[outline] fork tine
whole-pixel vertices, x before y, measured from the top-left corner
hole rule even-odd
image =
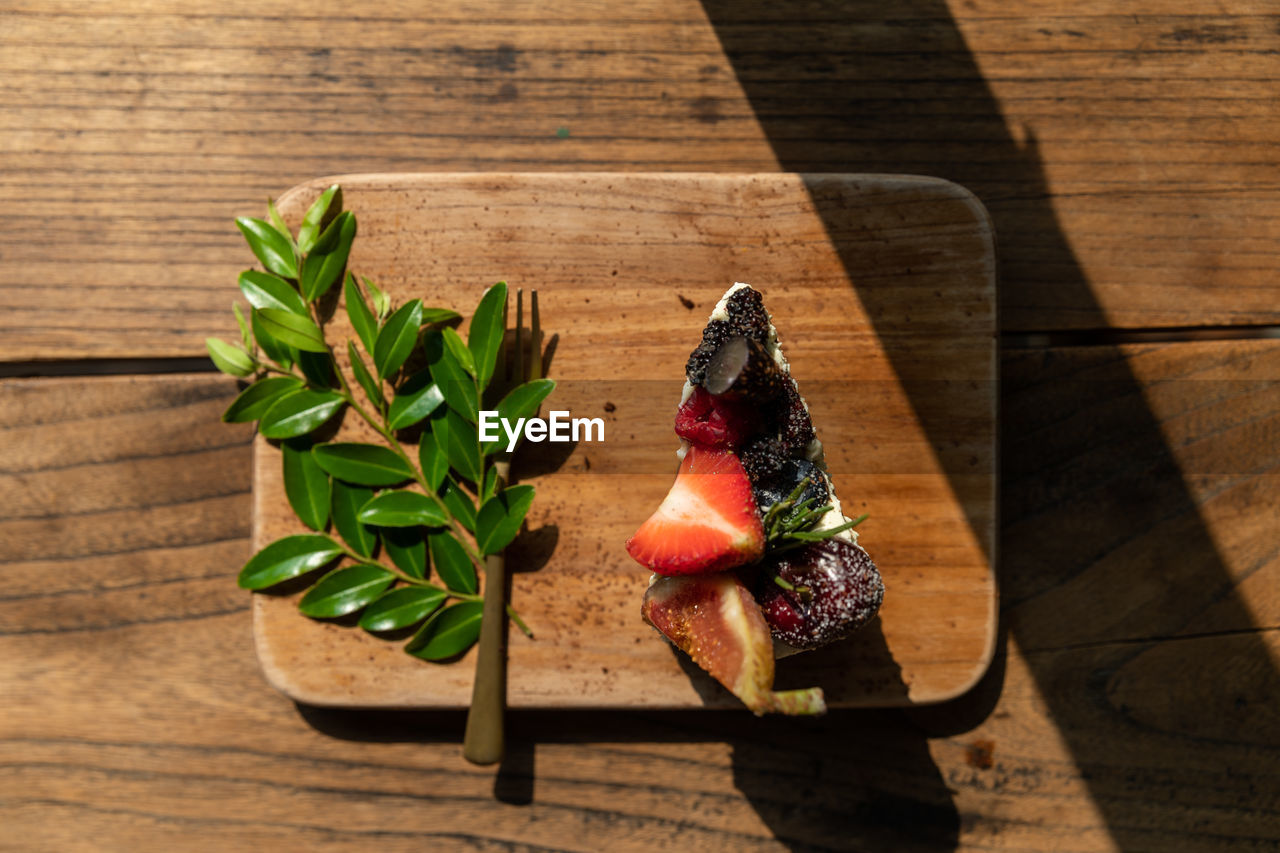
[[[536,379],[541,378],[542,369],[540,320],[538,298],[538,293],[535,288],[531,293],[531,349],[529,379]]]

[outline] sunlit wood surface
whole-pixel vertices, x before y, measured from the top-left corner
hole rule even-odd
[[[1237,338],[1278,321],[1276,119],[1280,87],[1280,18],[1271,4],[1095,3],[910,0],[903,3],[642,2],[309,4],[304,11],[255,3],[66,2],[0,4],[0,375],[0,704],[0,846],[16,850],[475,849],[1263,850],[1280,848],[1280,557],[1279,340]],[[197,368],[205,335],[231,336],[235,275],[248,261],[230,219],[260,213],[267,198],[316,175],[378,171],[898,172],[942,176],[972,189],[993,214],[1001,265],[1001,640],[992,672],[965,698],[930,709],[837,712],[820,721],[757,720],[737,711],[523,711],[512,715],[509,760],[495,773],[460,758],[461,714],[327,711],[292,703],[266,685],[254,655],[249,597],[233,581],[249,549],[252,432],[217,422],[236,383]]]

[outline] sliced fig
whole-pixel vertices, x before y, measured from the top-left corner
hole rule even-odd
[[[755,599],[733,572],[700,575],[661,577],[648,587],[641,607],[645,619],[758,715],[768,712],[788,714],[822,714],[826,709],[821,688],[774,692],[772,688],[774,679],[774,653],[770,630]]]
[[[735,336],[726,340],[713,355],[707,364],[703,385],[712,395],[721,395],[731,399],[745,399],[757,404],[768,403],[780,394],[788,380],[762,344],[751,338],[743,336]]]
[[[756,593],[762,612],[775,637],[796,648],[811,649],[845,637],[872,619],[877,613],[883,598],[884,584],[875,565],[867,553],[858,545],[839,539],[828,539],[771,558],[757,580]]]

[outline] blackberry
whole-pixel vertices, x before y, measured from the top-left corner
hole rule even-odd
[[[726,302],[726,311],[728,315],[728,323],[735,333],[748,337],[761,344],[765,344],[768,338],[769,320],[764,308],[761,293],[749,287],[743,287],[734,292]]]
[[[758,509],[762,515],[775,503],[788,497],[802,479],[808,477],[810,482],[797,500],[797,504],[812,499],[811,508],[817,508],[826,505],[830,500],[825,478],[817,465],[805,459],[788,459],[781,464],[778,475],[771,479],[754,485],[754,495]]]
[[[718,349],[733,333],[728,323],[720,320],[712,320],[704,328],[702,341],[696,349],[690,355],[686,365],[686,376],[692,385],[700,385],[704,383],[707,366]]]
[[[750,441],[739,451],[739,459],[752,484],[769,482],[779,477],[786,459],[784,448],[777,438],[765,432]]]
[[[816,436],[811,420],[794,382],[789,380],[785,385],[782,401],[786,408],[780,424],[781,439],[788,456],[797,457],[803,456],[808,445]]]

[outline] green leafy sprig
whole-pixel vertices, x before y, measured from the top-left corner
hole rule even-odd
[[[816,525],[834,505],[830,503],[814,508],[815,499],[798,500],[811,481],[810,477],[804,477],[788,496],[769,507],[762,521],[766,536],[766,551],[770,554],[776,554],[831,538],[840,533],[855,527],[868,517],[866,513],[832,528],[816,529]]]
[[[486,290],[475,309],[465,342],[454,327],[463,317],[451,309],[427,307],[417,298],[394,308],[390,297],[367,278],[362,287],[345,267],[358,228],[354,213],[342,210],[342,190],[334,184],[310,206],[295,237],[269,202],[267,219],[240,218],[235,222],[264,269],[243,271],[238,286],[251,307],[248,317],[232,306],[241,335],[238,345],[210,337],[206,343],[211,359],[222,372],[251,381],[223,414],[224,422],[257,422],[261,434],[280,443],[285,493],[296,516],[312,533],[287,536],[264,547],[243,566],[238,581],[244,589],[261,590],[328,568],[300,597],[300,612],[319,620],[359,615],[359,626],[375,634],[416,628],[404,649],[416,657],[439,661],[466,651],[478,638],[483,604],[477,580],[486,556],[501,552],[517,534],[534,498],[533,486],[504,484],[496,474],[501,443],[479,441],[478,425],[481,402],[497,396],[500,360],[506,328],[507,285],[501,281]],[[340,281],[345,309],[358,340],[344,342],[350,381],[326,337],[320,305]],[[510,419],[532,416],[556,383],[538,378],[509,389],[493,407]],[[355,413],[379,435],[382,444],[318,441],[315,434],[347,410]],[[421,432],[416,453],[397,434],[410,428]],[[522,631],[532,633],[509,605],[506,611]]]

